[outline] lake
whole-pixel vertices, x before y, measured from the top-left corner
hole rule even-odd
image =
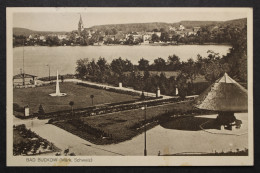
[[[185,45],[163,46],[156,46],[146,45],[134,46],[115,45],[111,46],[77,46],[73,47],[69,46],[52,47],[42,46],[38,46],[24,47],[24,53],[25,73],[31,74],[40,77],[49,76],[49,69],[47,65],[48,63],[50,65],[51,75],[55,75],[58,68],[60,74],[75,74],[76,61],[81,58],[97,59],[100,57],[105,57],[109,63],[114,59],[121,57],[124,59],[129,59],[134,64],[138,64],[138,62],[142,57],[150,61],[150,64],[153,63],[153,60],[159,57],[163,58],[167,61],[168,56],[174,54],[180,57],[181,61],[185,61],[190,58],[196,59],[198,54],[204,57],[208,56],[207,51],[211,50],[222,55],[226,55],[231,47],[232,46],[226,45]],[[19,73],[23,65],[23,47],[15,47],[13,52],[13,56],[14,60],[13,65],[13,69],[14,75]]]

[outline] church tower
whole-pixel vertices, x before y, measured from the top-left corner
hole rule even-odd
[[[83,22],[80,14],[80,19],[78,25],[78,31],[79,37],[81,34],[81,33],[84,29]]]

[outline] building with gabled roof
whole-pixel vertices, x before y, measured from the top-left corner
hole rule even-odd
[[[19,74],[18,74],[14,76],[13,77],[13,85],[14,87],[21,86],[33,86],[31,85],[35,86],[36,84],[36,82],[37,76],[23,73]]]

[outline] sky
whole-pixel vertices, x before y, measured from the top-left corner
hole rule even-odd
[[[172,23],[179,22],[183,20],[202,21],[223,21],[235,19],[243,18],[247,17],[247,12],[243,9],[232,9],[228,8],[224,9],[210,8],[201,9],[175,8],[96,8],[92,8],[88,9],[84,8],[83,10],[63,10],[65,9],[57,10],[52,9],[49,11],[45,9],[34,10],[21,10],[13,13],[13,27],[20,27],[40,31],[68,31],[77,30],[80,14],[81,14],[85,29],[86,28],[96,25],[113,24],[136,23],[161,22]]]

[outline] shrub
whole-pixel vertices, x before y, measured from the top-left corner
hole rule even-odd
[[[40,115],[45,114],[45,112],[43,107],[40,103],[38,112]]]
[[[24,110],[24,108],[19,106],[17,103],[13,103],[13,111],[19,112],[23,112]]]
[[[100,129],[96,128],[91,126],[86,123],[85,124],[82,120],[76,119],[73,119],[66,121],[73,126],[76,127],[83,132],[86,132],[98,138],[105,137],[109,137],[109,134]]]

